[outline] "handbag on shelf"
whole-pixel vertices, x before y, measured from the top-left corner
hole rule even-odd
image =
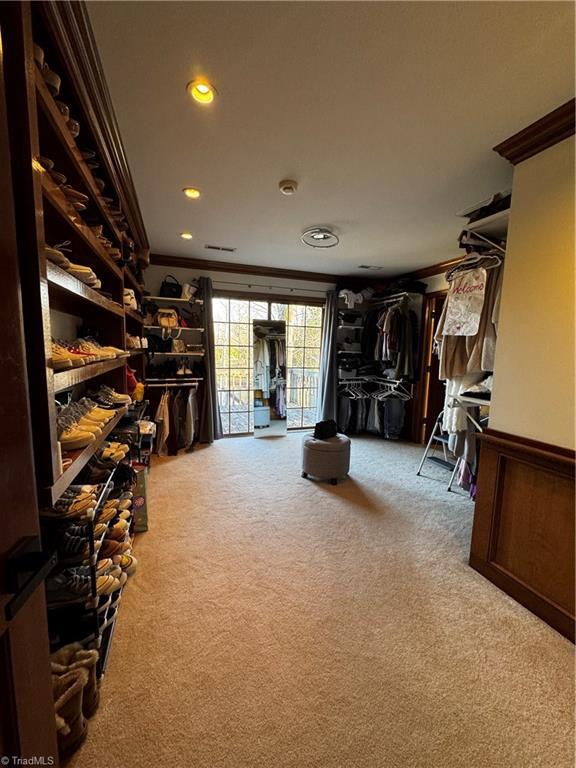
[[[181,298],[189,301],[193,300],[197,291],[197,286],[189,283],[185,283],[182,285]]]
[[[157,310],[157,323],[161,328],[165,329],[169,329],[178,328],[178,313],[173,309],[168,309],[162,308]]]
[[[182,285],[173,275],[167,274],[161,284],[159,295],[166,298],[180,298],[182,294]]]
[[[186,352],[186,345],[184,339],[172,339],[172,352],[180,354]]]
[[[143,303],[142,310],[144,314],[144,325],[152,326],[157,324],[157,319],[158,305],[151,301],[147,301]]]

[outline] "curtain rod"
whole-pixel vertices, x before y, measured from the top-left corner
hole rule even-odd
[[[263,284],[245,283],[229,281],[221,281],[213,281],[213,286],[226,285],[234,285],[246,288],[277,290],[288,291],[291,293],[298,293],[303,292],[317,293],[325,295],[326,291],[319,289],[292,288],[285,286],[267,285]]]

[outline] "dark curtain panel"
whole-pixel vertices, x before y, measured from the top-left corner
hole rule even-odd
[[[202,277],[199,281],[199,288],[198,295],[203,301],[205,331],[204,335],[205,343],[205,352],[204,363],[205,367],[202,402],[200,407],[199,428],[199,443],[211,443],[215,440],[222,438],[223,434],[218,402],[215,373],[215,358],[212,302],[213,292],[211,279]]]
[[[338,291],[330,291],[327,296],[323,319],[319,390],[318,395],[317,420],[337,419],[337,366],[336,339],[338,320]]]

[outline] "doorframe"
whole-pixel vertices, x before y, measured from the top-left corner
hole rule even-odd
[[[436,299],[447,296],[448,288],[424,294],[422,325],[422,341],[420,361],[419,382],[417,394],[416,417],[413,433],[414,441],[423,445],[426,425],[425,421],[428,401],[430,380],[428,368],[433,350],[433,340],[434,322],[433,305]]]

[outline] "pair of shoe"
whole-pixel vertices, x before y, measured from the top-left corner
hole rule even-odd
[[[177,376],[190,376],[192,375],[192,371],[185,362],[181,362],[176,373]]]
[[[148,349],[148,337],[140,337],[129,334],[126,334],[126,349]]]
[[[71,274],[71,275],[90,287],[96,290],[101,289],[102,285],[101,281],[96,274],[90,267],[80,264],[71,262],[72,250],[70,247],[71,241],[67,240],[52,246],[45,246],[45,252],[46,258],[50,261]],[[88,200],[87,196],[73,189],[69,186],[60,186],[70,204],[77,210],[82,210],[86,207],[82,199]]]
[[[130,452],[130,446],[126,444],[120,443],[114,441],[110,442],[106,441],[103,445],[102,449],[99,454],[99,458],[105,461],[110,461],[117,463],[123,460]]]
[[[70,486],[55,503],[53,508],[59,517],[64,518],[71,517],[92,519],[97,503],[97,499],[101,491],[101,486],[87,486]],[[84,531],[75,529],[71,531],[74,536],[84,535]]]
[[[89,393],[89,396],[95,405],[106,408],[116,408],[129,405],[132,403],[132,398],[128,394],[116,392],[113,388],[103,385],[102,384],[97,392]]]
[[[92,357],[94,362],[126,357],[130,354],[127,351],[116,347],[112,345],[103,345],[92,338],[81,338],[73,342],[73,346],[80,352],[88,356]]]
[[[94,442],[98,436],[102,434],[102,427],[113,417],[110,413],[95,406],[84,399],[77,403],[73,403],[61,410],[57,417],[58,439],[64,451],[81,449]]]

